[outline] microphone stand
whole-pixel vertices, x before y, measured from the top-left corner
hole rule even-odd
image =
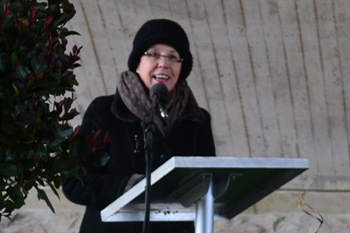
[[[151,183],[151,174],[152,170],[153,152],[154,135],[155,131],[154,118],[155,112],[155,108],[157,101],[157,95],[152,96],[152,106],[150,118],[149,122],[144,121],[143,128],[144,126],[144,140],[145,144],[144,147],[145,151],[146,169],[146,173],[145,200],[145,216],[143,226],[143,233],[149,233],[150,231],[150,205]]]

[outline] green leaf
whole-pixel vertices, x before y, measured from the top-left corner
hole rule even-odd
[[[51,182],[48,182],[48,186],[49,185],[51,189],[58,198],[59,200],[60,198],[60,197],[57,191],[58,186],[59,188],[60,181],[57,182],[57,180],[57,178],[55,183],[55,178],[53,181],[53,185]],[[58,180],[59,180],[61,179],[59,177]]]
[[[3,58],[4,57],[0,55],[0,71],[4,71],[3,72],[5,71],[5,67],[4,64],[5,66],[4,62],[5,63]]]
[[[35,138],[33,134],[27,133],[23,133],[17,140],[17,142],[21,144],[28,145],[34,142],[35,140]]]
[[[25,80],[30,73],[30,70],[26,67],[22,66],[18,66],[17,69],[17,73],[19,78],[23,80]]]
[[[17,112],[15,113],[20,114],[21,112],[21,115],[19,119],[16,122],[17,125],[24,127],[32,126],[35,122],[35,117],[34,113],[27,109],[26,110],[27,106],[22,106],[24,107]],[[20,111],[23,110],[23,112]]]
[[[29,183],[28,181],[24,187],[25,190],[31,190],[35,185],[35,181],[30,181]]]
[[[18,60],[17,54],[14,52],[12,53],[11,54],[11,58],[12,66],[15,66]]]
[[[105,166],[108,162],[110,158],[109,154],[107,153],[103,153],[100,157],[100,164],[101,166]]]
[[[6,185],[6,181],[5,183],[3,179],[0,179],[0,190],[3,191],[5,188],[7,184]],[[0,174],[2,174],[1,170],[2,166],[0,163]],[[2,192],[1,191],[0,193],[0,197],[2,196]],[[0,199],[1,201],[1,198]]]
[[[14,16],[13,14],[9,14],[3,21],[2,25],[1,23],[1,28],[0,28],[1,30],[5,30],[11,27],[15,26]]]
[[[18,127],[17,127],[14,125],[10,123],[4,123],[3,127],[2,125],[2,130],[6,133],[12,135],[14,135],[17,131]]]
[[[62,153],[63,151],[62,147],[60,145],[54,144],[55,145],[50,145],[48,148],[49,151],[53,153]]]
[[[85,145],[85,140],[83,136],[81,135],[77,135],[72,139],[69,153],[72,158],[76,158],[81,155],[84,149]]]
[[[10,149],[9,148],[6,152],[5,162],[6,160],[7,162],[10,161],[14,161],[16,158],[16,153]]]
[[[13,82],[12,85],[12,86],[17,96],[18,96],[20,92],[19,91],[19,90]]]
[[[81,35],[81,34],[73,30],[69,30],[66,28],[62,28],[60,32],[60,35],[66,37],[72,35]]]
[[[63,13],[61,17],[57,20],[55,21],[54,26],[54,27],[58,27],[59,25],[64,24],[69,20],[69,15],[68,15],[64,13]]]
[[[25,154],[25,158],[27,159],[23,160],[22,160],[21,164],[24,169],[29,169],[33,168],[36,164],[33,159],[34,153],[34,151],[32,150],[30,151],[29,152]]]
[[[55,213],[55,211],[52,204],[51,203],[47,195],[44,190],[42,190],[37,187],[35,187],[38,193],[37,194],[38,199],[40,200],[44,200],[53,213]]]
[[[17,171],[17,166],[12,164],[5,164],[4,168],[3,169],[5,175],[10,177],[15,176],[17,175],[18,169]]]
[[[31,59],[31,67],[33,71],[35,74],[39,73],[39,71],[41,66],[41,62],[36,56],[32,56]]]
[[[62,130],[57,131],[57,133],[60,137],[65,138],[71,135],[72,135],[73,131],[74,130],[70,127]]]
[[[21,3],[15,2],[13,3],[11,3],[10,8],[13,14],[18,15],[23,8],[23,5]]]

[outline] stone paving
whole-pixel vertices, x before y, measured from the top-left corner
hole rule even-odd
[[[241,214],[229,221],[216,221],[214,233],[314,233],[320,222],[302,212],[292,212],[288,213],[278,212],[271,213],[257,214]],[[80,211],[75,212],[71,211],[59,211],[55,214],[47,210],[21,210],[16,212],[12,222],[4,221],[0,222],[0,233],[77,233],[79,228],[82,212]],[[318,233],[350,233],[350,214],[324,214],[324,223]]]
[[[297,204],[299,198],[302,192],[286,191],[277,191],[267,197],[250,208],[229,221],[215,221],[215,233],[314,233],[320,223],[315,219],[301,211]],[[30,192],[25,206],[19,210],[14,212],[12,223],[4,218],[0,223],[0,233],[78,233],[78,231],[84,210],[84,206],[75,205],[70,202],[64,197],[63,193],[59,190],[60,200],[47,189],[47,193],[55,209],[55,214],[51,212],[44,201],[38,201],[36,192],[32,191]],[[323,225],[318,233],[350,233],[350,192],[344,192],[340,193],[332,192],[311,192],[306,197],[306,201],[315,209],[322,214],[324,221]]]

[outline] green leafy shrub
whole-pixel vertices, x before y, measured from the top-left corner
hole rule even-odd
[[[74,5],[67,0],[51,0],[39,3],[35,0],[2,0],[0,7],[0,192],[0,221],[2,216],[10,217],[13,210],[21,208],[25,203],[29,190],[33,188],[37,190],[39,199],[44,199],[53,212],[54,210],[42,187],[49,186],[58,197],[57,189],[61,186],[60,171],[71,169],[76,171],[80,161],[74,156],[81,151],[81,140],[76,135],[69,121],[79,114],[72,106],[75,99],[74,94],[74,88],[78,83],[73,71],[78,65],[80,48],[74,46],[71,51],[67,53],[67,35],[78,35],[77,32],[67,29],[65,25],[75,14]],[[95,140],[91,147],[95,149],[107,141],[106,137],[101,141]]]

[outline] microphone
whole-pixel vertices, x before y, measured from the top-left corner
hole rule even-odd
[[[165,124],[167,123],[168,115],[166,107],[167,103],[168,105],[169,97],[170,95],[167,87],[162,83],[159,83],[155,84],[151,87],[150,92],[151,99],[153,99],[155,95],[157,98],[157,103],[156,103],[158,111],[159,111],[161,119],[162,119]]]

